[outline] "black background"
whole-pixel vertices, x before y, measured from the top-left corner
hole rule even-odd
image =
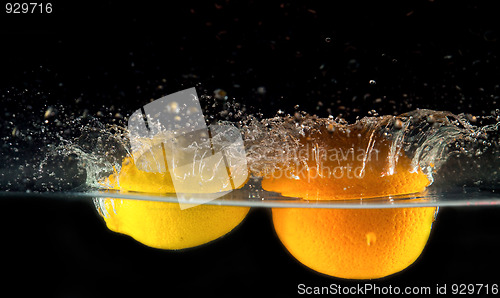
[[[1,283],[3,292],[13,290],[20,296],[45,294],[54,297],[113,297],[133,295],[140,297],[252,297],[264,295],[283,297],[297,296],[297,286],[302,283],[308,286],[329,286],[333,284],[344,286],[355,286],[366,283],[394,287],[421,286],[430,287],[435,295],[435,286],[447,284],[450,295],[452,283],[499,283],[497,252],[500,246],[498,235],[498,207],[483,207],[441,208],[427,245],[419,259],[407,269],[392,276],[372,281],[354,281],[339,279],[316,273],[299,263],[286,251],[275,234],[268,209],[253,209],[240,226],[222,238],[202,246],[181,251],[164,251],[147,247],[126,236],[114,233],[106,229],[104,223],[98,216],[91,202],[32,198],[3,198],[0,221],[3,228],[2,237],[2,268],[6,275]]]
[[[121,108],[125,115],[148,101],[187,87],[197,86],[201,94],[211,95],[216,88],[225,90],[228,96],[273,116],[279,108],[291,113],[296,103],[303,110],[323,116],[342,114],[350,118],[374,109],[381,114],[401,113],[419,108],[427,108],[483,115],[498,107],[500,94],[498,52],[500,35],[494,4],[470,1],[459,2],[435,1],[407,1],[403,3],[350,1],[340,4],[325,2],[274,2],[263,1],[179,2],[160,5],[149,2],[130,2],[126,3],[81,1],[75,3],[53,2],[53,14],[26,15],[2,13],[0,33],[2,37],[1,86],[7,89],[15,87],[7,98],[17,96],[31,102],[55,103],[64,102],[76,111],[87,107],[93,116],[103,105]],[[266,94],[258,93],[258,87],[265,87]],[[324,104],[316,111],[318,100]]]
[[[279,108],[291,114],[297,104],[303,110],[323,116],[343,114],[349,121],[374,109],[380,114],[394,114],[422,108],[487,115],[499,106],[500,79],[498,18],[494,2],[436,1],[372,2],[349,1],[341,4],[303,1],[299,2],[261,1],[176,2],[160,5],[152,2],[84,1],[53,1],[53,14],[5,14],[3,4],[0,16],[0,85],[2,134],[8,134],[9,121],[23,128],[23,122],[41,122],[48,106],[64,106],[66,111],[97,116],[103,121],[118,111],[125,116],[151,100],[195,85],[201,94],[212,95],[215,89],[224,89],[230,97],[272,117]],[[242,225],[225,237],[205,246],[180,252],[162,251],[146,247],[125,236],[109,232],[89,201],[82,201],[3,198],[1,211],[3,270],[8,277],[1,282],[2,289],[64,297],[113,296],[135,293],[142,296],[250,296],[271,294],[294,296],[300,283],[327,287],[330,283],[354,285],[359,282],[341,280],[314,273],[294,260],[275,237],[267,209],[254,209]],[[469,207],[465,208],[442,208],[428,244],[419,260],[407,270],[375,282],[380,285],[404,286],[421,285],[434,287],[436,283],[499,283],[499,212],[497,207]]]

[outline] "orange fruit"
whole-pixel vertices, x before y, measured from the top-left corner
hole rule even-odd
[[[106,198],[98,200],[97,205],[99,212],[103,217],[109,230],[128,235],[148,246],[156,248],[173,250],[194,247],[214,240],[228,233],[242,222],[249,210],[249,207],[240,207],[209,205],[205,204],[182,210],[178,203],[123,199]],[[169,172],[146,172],[137,168],[132,158],[128,157],[123,160],[121,171],[111,175],[101,183],[109,188],[127,191],[154,193],[175,193],[172,181]],[[217,193],[217,188],[212,191]]]
[[[275,230],[280,240],[292,255],[303,264],[316,271],[332,276],[349,279],[369,279],[380,278],[403,270],[415,261],[419,256],[428,240],[436,209],[432,207],[420,208],[360,209],[324,209],[302,208],[273,208],[272,214]]]
[[[428,239],[435,216],[436,208],[432,207],[419,208],[351,209],[272,208],[272,216],[275,230],[282,243],[296,259],[313,270],[336,277],[351,279],[367,279],[380,278],[403,270],[415,261],[421,253]],[[382,196],[408,194],[423,191],[430,182],[425,174],[417,167],[413,166],[410,159],[393,148],[391,139],[386,137],[374,129],[353,125],[343,129],[334,129],[323,127],[308,134],[299,140],[303,151],[300,155],[300,162],[292,161],[275,168],[263,175],[262,185],[265,190],[279,192],[286,196],[300,197],[309,200],[332,200],[363,199]]]

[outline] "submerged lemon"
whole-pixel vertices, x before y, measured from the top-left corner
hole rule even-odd
[[[228,233],[241,222],[249,211],[249,207],[239,207],[208,205],[205,204],[182,210],[178,203],[158,202],[151,201],[116,199],[107,198],[100,201],[100,211],[103,216],[107,226],[110,230],[128,235],[140,242],[149,246],[162,249],[182,249],[197,246],[214,240]],[[112,188],[119,189],[123,191],[134,191],[156,193],[175,193],[169,171],[156,173],[142,171],[137,168],[132,158],[125,158],[120,171],[109,176],[104,183]]]
[[[415,261],[421,253],[428,239],[435,216],[436,207],[420,208],[352,209],[272,208],[274,228],[282,243],[295,258],[312,269],[325,274],[342,278],[355,279],[370,279],[383,277],[403,270]],[[411,162],[403,153],[395,151],[389,140],[373,131],[354,126],[344,130],[323,129],[304,137],[300,141],[305,151],[301,156],[306,158],[305,162],[287,164],[264,175],[262,185],[264,189],[281,193],[286,196],[293,196],[311,200],[330,200],[355,199],[420,192],[430,183],[426,175],[417,168],[412,167]]]

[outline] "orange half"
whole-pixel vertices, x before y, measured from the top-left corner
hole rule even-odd
[[[274,226],[279,239],[294,257],[309,268],[328,275],[349,279],[369,279],[380,278],[403,270],[418,258],[427,242],[435,216],[436,207],[420,208],[354,209],[272,208]],[[275,168],[263,175],[262,185],[265,190],[279,192],[285,196],[299,197],[309,200],[329,200],[362,199],[382,196],[408,194],[423,191],[430,183],[426,175],[418,168],[413,167],[410,159],[393,147],[390,139],[372,130],[352,126],[347,129],[333,129],[326,127],[305,136],[300,140],[302,151],[297,160]]]

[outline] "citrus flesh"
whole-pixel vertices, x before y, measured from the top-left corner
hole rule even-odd
[[[282,208],[272,208],[273,223],[278,237],[290,253],[301,263],[314,270],[324,274],[347,279],[370,279],[379,278],[396,273],[406,268],[418,258],[427,242],[436,213],[436,207],[418,208],[352,209]],[[347,131],[343,130],[331,131],[323,130],[307,136],[300,140],[308,154],[300,155],[307,158],[304,162],[288,164],[263,176],[262,186],[265,190],[279,192],[286,196],[299,197],[310,200],[338,200],[366,198],[422,192],[430,182],[427,177],[420,169],[412,167],[410,159],[401,153],[394,153],[389,140],[372,132],[354,128]],[[327,154],[326,159],[320,156],[321,149]],[[347,153],[351,150],[359,155]],[[335,154],[343,154],[344,159]],[[344,174],[340,175],[343,167]]]
[[[109,229],[116,232],[125,234],[150,247],[174,250],[198,246],[216,239],[226,234],[242,222],[249,210],[247,207],[218,206],[205,204],[185,209],[181,209],[178,203],[151,201],[105,198],[100,205],[100,211]],[[175,193],[171,177],[168,171],[155,173],[143,171],[137,168],[132,158],[128,157],[123,160],[121,170],[109,176],[102,184],[114,189],[118,189],[122,191],[130,191],[154,193]]]

